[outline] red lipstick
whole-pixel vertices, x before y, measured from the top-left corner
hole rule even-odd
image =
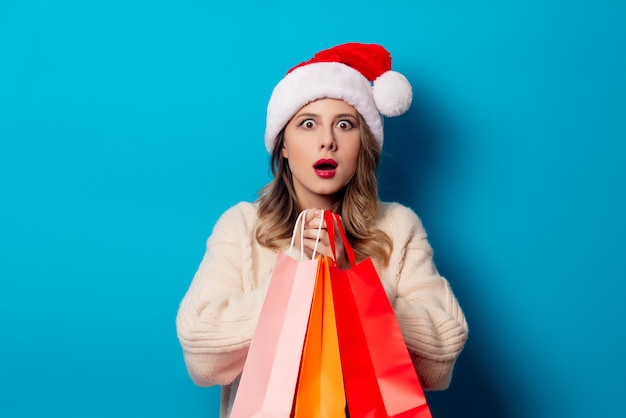
[[[334,177],[336,173],[336,169],[339,164],[333,159],[319,159],[313,166],[315,172],[318,177],[326,179]]]

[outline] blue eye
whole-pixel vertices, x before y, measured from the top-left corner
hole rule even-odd
[[[304,119],[299,125],[306,129],[312,129],[316,127],[317,126],[316,122],[312,119]]]
[[[348,130],[353,128],[354,127],[352,123],[350,121],[346,120],[342,120],[338,122],[337,127],[342,130]]]

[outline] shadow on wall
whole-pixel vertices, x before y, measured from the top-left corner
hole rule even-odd
[[[454,124],[437,110],[436,101],[428,99],[427,95],[418,93],[414,87],[414,101],[408,113],[400,118],[385,119],[385,136],[390,139],[385,142],[379,182],[381,200],[396,201],[410,206],[425,220],[437,215],[433,199],[437,186],[437,174],[450,169],[449,162],[453,157],[448,150],[454,149],[455,138],[459,138],[452,128]],[[481,302],[474,297],[481,294],[480,289],[472,289],[472,272],[463,266],[457,266],[454,255],[446,254],[446,248],[438,245],[435,260],[438,268],[450,279],[451,284],[468,320],[470,331],[469,339],[456,365],[450,389],[440,392],[427,392],[427,398],[433,414],[437,418],[454,418],[462,416],[489,418],[505,418],[514,416],[515,412],[506,401],[506,393],[495,384],[496,370],[490,369],[488,359],[478,351],[479,347],[488,345],[490,341],[477,341],[490,333],[481,331],[481,324],[472,322],[472,318],[485,317],[480,311]],[[429,229],[434,237],[437,232]]]

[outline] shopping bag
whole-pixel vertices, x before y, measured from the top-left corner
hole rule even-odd
[[[335,319],[335,315],[329,271],[329,264],[333,261],[328,257],[322,257],[317,277],[309,319],[302,357],[294,407],[294,418],[346,418],[345,410],[346,403]]]
[[[318,268],[320,261],[316,259],[298,261],[290,256],[299,224],[303,238],[305,210],[297,219],[288,253],[279,253],[277,257],[257,324],[242,373],[230,417],[235,418],[289,418],[291,413],[302,351]]]
[[[339,217],[328,212],[325,217],[331,245],[334,246],[334,224],[337,224],[351,267],[347,270],[331,267],[330,272],[341,361],[348,407],[351,418],[431,418],[431,413],[393,310],[371,258],[368,258],[357,264]]]

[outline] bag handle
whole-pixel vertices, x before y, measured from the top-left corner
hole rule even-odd
[[[329,237],[330,244],[335,264],[337,259],[336,253],[335,236],[334,225],[336,224],[338,227],[349,262],[351,267],[354,267],[356,264],[356,260],[353,249],[348,240],[339,215],[330,211],[323,212],[322,211],[322,216],[324,219],[326,224]]]
[[[295,223],[289,248],[288,253],[290,257],[295,243],[295,239],[298,228],[298,224],[300,224],[300,249],[301,247],[300,261],[304,261],[304,253],[303,249],[304,245],[304,238],[305,222],[307,210],[305,208],[298,216]],[[311,259],[315,259],[317,252],[317,248],[319,243],[322,226],[322,223],[319,224],[317,232],[316,239]],[[322,208],[322,217],[325,211]]]

